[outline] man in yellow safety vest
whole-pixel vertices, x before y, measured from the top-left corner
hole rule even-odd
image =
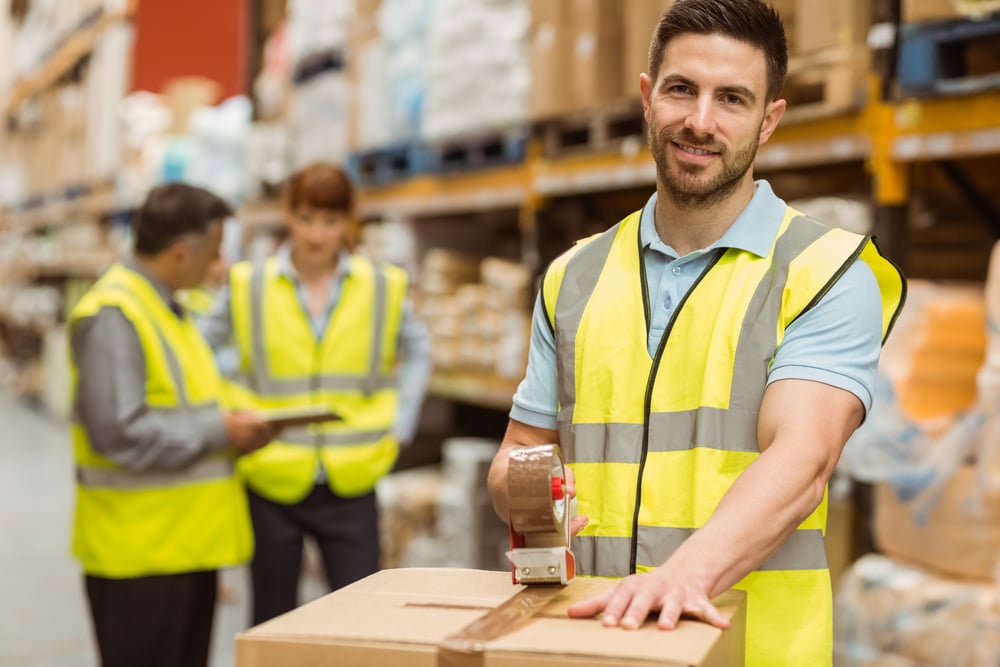
[[[733,586],[748,591],[746,664],[761,667],[832,664],[832,593],[825,555],[826,487],[844,445],[870,408],[879,352],[905,296],[904,278],[867,237],[826,226],[790,208],[751,172],[757,147],[772,135],[787,105],[780,96],[787,68],[786,38],[777,12],[762,0],[677,0],[664,12],[653,33],[648,74],[638,77],[658,185],[646,206],[603,233],[580,242],[548,267],[535,309],[528,369],[515,397],[505,440],[491,467],[489,483],[498,515],[508,516],[507,474],[510,451],[525,445],[559,442],[571,470],[569,483],[580,504],[572,546],[580,574],[623,578],[617,587],[568,609],[572,617],[602,613],[604,625],[636,628],[656,609],[660,628],[673,629],[682,613],[725,628],[726,623],[710,600]]]
[[[101,662],[104,667],[147,665],[186,667],[207,665],[217,588],[217,569],[245,562],[251,555],[253,543],[245,493],[234,472],[235,456],[264,447],[274,435],[271,425],[252,413],[225,410],[222,406],[223,386],[209,347],[174,294],[200,284],[219,253],[223,220],[232,214],[229,205],[208,191],[182,184],[169,184],[153,189],[134,217],[134,256],[111,267],[82,298],[69,317],[73,398],[72,436],[78,485],[72,549],[81,562]]]

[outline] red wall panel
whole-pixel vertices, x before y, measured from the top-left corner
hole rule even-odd
[[[247,94],[248,0],[140,0],[135,20],[136,32],[132,89],[160,92],[165,81],[177,76],[202,76],[213,79],[222,86],[222,98],[238,94]]]

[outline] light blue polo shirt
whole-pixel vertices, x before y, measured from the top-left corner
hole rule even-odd
[[[863,261],[856,261],[818,303],[789,326],[768,375],[768,383],[783,379],[800,379],[817,381],[849,391],[861,400],[867,412],[871,405],[881,345],[882,306],[878,283],[870,268]],[[654,356],[661,337],[676,307],[708,264],[716,248],[735,248],[766,257],[784,215],[787,204],[775,195],[766,180],[757,180],[755,195],[723,236],[714,244],[681,257],[661,240],[655,228],[656,193],[650,197],[641,214],[640,230],[651,315],[647,344],[650,356]],[[554,339],[537,296],[533,312],[531,339],[527,371],[514,397],[510,418],[539,428],[556,429],[557,400]]]

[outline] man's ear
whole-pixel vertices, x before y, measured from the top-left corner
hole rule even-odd
[[[765,113],[759,136],[759,143],[764,144],[770,138],[777,126],[787,107],[787,101],[783,99],[778,99],[771,102],[766,106]]]
[[[644,113],[647,123],[650,123],[649,113],[654,82],[648,74],[642,73],[640,76],[640,90]]]

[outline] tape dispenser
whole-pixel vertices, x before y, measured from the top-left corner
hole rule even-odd
[[[515,584],[566,584],[575,577],[575,558],[570,549],[570,523],[574,513],[575,500],[567,498],[564,465],[560,448],[553,444],[512,448],[508,470],[508,482],[510,549],[506,554],[512,565],[512,579]]]

